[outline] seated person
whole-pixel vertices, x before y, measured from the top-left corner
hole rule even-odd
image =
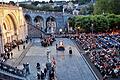
[[[59,44],[59,46],[64,46],[63,43],[63,41],[60,41]]]
[[[73,48],[69,47],[69,54],[72,54],[72,49]]]
[[[57,49],[58,50],[65,50],[63,43],[63,41],[60,41],[58,46]]]

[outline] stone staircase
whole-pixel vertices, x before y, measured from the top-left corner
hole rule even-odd
[[[0,80],[34,80],[32,79],[27,79],[27,76],[25,72],[23,71],[25,70],[21,70],[15,67],[21,62],[22,58],[23,59],[27,52],[30,48],[32,45],[32,43],[30,43],[26,49],[22,52],[19,58],[15,61],[13,65],[10,65],[3,62],[0,62]]]

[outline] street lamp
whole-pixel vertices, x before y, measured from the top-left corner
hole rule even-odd
[[[78,23],[79,23],[81,22],[76,22],[75,25],[75,29],[76,27]],[[80,29],[80,27],[76,28],[78,29]]]
[[[78,33],[79,35],[80,28],[81,27],[76,28],[78,29]]]
[[[93,28],[94,24],[92,22],[91,27],[92,33],[93,35]]]
[[[116,31],[118,28],[118,26],[116,26]]]
[[[62,34],[62,30],[63,31],[61,27],[59,30],[60,34]]]

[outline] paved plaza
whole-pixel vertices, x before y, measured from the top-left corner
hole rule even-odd
[[[76,47],[70,39],[62,38],[57,38],[55,42],[54,41],[53,46],[49,46],[50,51],[51,49],[50,55],[52,60],[53,55],[55,57],[56,61],[57,65],[56,63],[56,76],[57,80],[96,80],[94,76],[87,65],[78,51]],[[46,53],[47,47],[42,47],[40,43],[40,39],[34,39],[33,41],[33,45],[29,50],[26,55],[23,59],[18,66],[18,67],[22,66],[23,63],[27,63],[27,61],[30,65],[30,70],[31,74],[28,77],[32,80],[37,80],[36,77],[37,79],[36,73],[37,75],[36,65],[38,61],[41,65],[41,69],[44,69],[45,65],[46,61],[47,63],[47,58]],[[65,50],[64,52],[56,51],[56,43],[57,43],[62,40],[64,41]],[[73,54],[71,56],[68,54],[68,50],[69,46],[71,46],[73,50]]]

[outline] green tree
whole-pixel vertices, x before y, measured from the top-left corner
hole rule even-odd
[[[93,16],[93,27],[95,30],[95,32],[106,32],[109,28],[109,23],[106,17],[102,15],[95,15],[97,16]]]
[[[69,18],[68,20],[69,24],[69,26],[74,28],[75,23],[75,19],[76,19],[74,16],[73,18]]]
[[[41,6],[41,9],[47,11],[53,11],[54,10],[52,6],[47,4],[48,5],[45,5]]]
[[[77,29],[79,27],[82,31],[87,32],[91,32],[92,31],[92,27],[93,27],[93,31],[97,33],[98,32],[106,32],[109,28],[109,22],[106,16],[102,15],[93,15],[95,16],[91,15],[89,16],[75,16],[75,17],[71,19],[72,26]]]
[[[120,5],[120,1],[118,0],[96,0],[96,3],[94,7],[94,13],[96,14],[109,13],[120,14],[120,8],[119,10]]]
[[[112,28],[112,30],[116,28],[117,25],[119,28],[120,24],[120,16],[118,15],[113,14],[109,14],[106,16],[109,22],[109,26],[111,30]]]

